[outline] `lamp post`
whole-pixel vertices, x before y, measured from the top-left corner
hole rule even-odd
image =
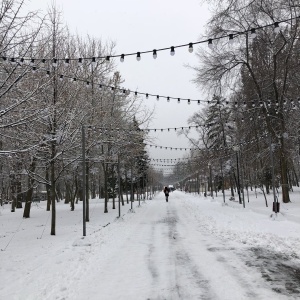
[[[237,172],[237,187],[239,199],[239,203],[242,204],[242,202],[240,192],[240,183],[239,166],[239,147],[238,145],[234,145],[233,148],[234,152],[235,150],[236,156]]]
[[[222,158],[220,158],[221,176],[222,174],[222,187],[223,199],[224,204],[225,202],[225,197],[224,184],[224,180],[223,165]]]
[[[82,180],[83,182],[83,190],[82,194],[83,206],[83,236],[86,236],[86,213],[85,209],[86,205],[86,168],[85,149],[85,129],[83,124],[82,127],[82,158],[83,176]]]
[[[279,205],[278,200],[275,193],[275,179],[274,164],[273,153],[273,149],[271,141],[271,136],[269,136],[269,140],[270,156],[272,168],[272,179],[273,197],[274,197],[273,204],[273,211],[277,214],[279,211]]]
[[[212,171],[211,164],[209,161],[208,165],[210,174],[210,187],[212,200],[214,198],[213,194],[213,190],[212,177]]]

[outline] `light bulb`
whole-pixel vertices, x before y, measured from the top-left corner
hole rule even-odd
[[[189,47],[188,50],[191,54],[193,51],[193,43],[189,43]]]
[[[60,75],[60,78],[59,78],[61,82],[63,79],[63,75]]]
[[[69,66],[69,58],[66,58],[64,62],[65,67],[66,66]]]
[[[120,58],[120,62],[124,62],[124,58],[126,56],[123,54],[121,54]]]
[[[274,25],[274,33],[277,34],[280,32],[279,22],[275,22]]]
[[[233,34],[229,34],[229,45],[232,45],[234,43],[234,39]]]
[[[57,67],[57,59],[54,58],[52,64],[53,67]]]
[[[209,39],[208,42],[208,46],[211,50],[213,47],[213,43],[212,39]]]
[[[173,56],[175,55],[175,50],[174,46],[172,46],[170,51],[170,55]]]
[[[95,66],[96,64],[96,58],[94,57],[92,57],[92,65]]]
[[[155,48],[153,51],[153,58],[156,59],[157,57],[157,50]]]
[[[137,52],[137,58],[136,56],[137,61],[140,61],[141,59],[140,52]]]
[[[257,36],[255,28],[253,28],[251,29],[251,33],[250,37],[253,39]]]

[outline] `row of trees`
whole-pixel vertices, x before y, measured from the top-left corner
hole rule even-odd
[[[82,198],[83,184],[82,148],[85,147],[86,165],[86,199],[99,195],[106,198],[104,213],[108,211],[107,203],[110,196],[114,197],[117,184],[117,173],[122,177],[120,182],[126,194],[131,184],[131,189],[135,189],[147,180],[151,182],[156,176],[148,167],[148,158],[144,145],[145,134],[139,130],[139,126],[148,122],[151,113],[144,108],[138,98],[122,92],[120,88],[123,81],[112,60],[97,59],[94,63],[85,59],[80,65],[71,58],[109,56],[113,54],[114,43],[105,43],[89,36],[85,38],[71,35],[67,27],[62,24],[60,14],[55,7],[51,8],[45,17],[33,12],[25,13],[25,0],[2,0],[0,10],[0,50],[1,54],[0,67],[0,172],[1,206],[5,200],[12,200],[12,212],[25,201],[24,217],[29,218],[32,199],[42,185],[47,195],[47,210],[51,210],[52,219],[51,226],[51,235],[55,235],[56,200],[64,198],[74,211],[75,202]],[[70,59],[70,64],[51,64],[55,57],[65,57]],[[99,82],[111,87],[99,89]],[[89,221],[89,207],[87,202],[86,217]],[[132,199],[135,191],[131,191]],[[24,57],[32,60],[23,60]]]
[[[282,192],[282,201],[286,203],[290,201],[289,194],[293,184],[298,184],[300,154],[299,131],[300,108],[299,103],[299,43],[300,31],[299,24],[300,2],[296,0],[287,1],[279,0],[228,0],[217,1],[213,0],[209,1],[214,7],[213,14],[208,24],[207,31],[208,37],[217,37],[234,35],[233,44],[229,43],[229,38],[223,38],[213,41],[214,46],[213,50],[199,49],[197,54],[199,58],[199,67],[195,67],[197,74],[195,83],[214,96],[209,98],[209,104],[201,111],[194,114],[189,120],[190,125],[198,125],[198,137],[190,140],[195,149],[190,156],[190,161],[187,165],[179,164],[175,170],[182,168],[185,173],[183,177],[196,172],[202,172],[203,176],[208,174],[208,162],[211,163],[215,176],[221,176],[221,169],[232,186],[238,185],[238,178],[236,160],[240,159],[241,169],[244,186],[251,184],[266,187],[268,191],[273,179],[276,185],[280,184]],[[251,36],[251,28],[262,28],[256,31],[256,37]],[[275,22],[279,27],[279,31],[275,30]],[[181,132],[188,136],[189,131]],[[238,34],[247,30],[247,34]],[[264,26],[272,23],[274,26]],[[274,175],[271,174],[274,167]]]

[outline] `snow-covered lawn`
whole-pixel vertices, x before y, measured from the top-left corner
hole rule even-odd
[[[269,208],[265,207],[265,202],[261,193],[256,197],[254,192],[250,192],[250,203],[246,202],[246,208],[234,201],[229,201],[227,194],[225,206],[221,192],[216,198],[187,194],[179,191],[171,192],[169,202],[165,202],[163,193],[157,194],[153,200],[142,201],[140,206],[134,201],[134,212],[130,212],[130,203],[122,207],[122,218],[117,218],[118,209],[112,210],[109,203],[109,213],[103,214],[103,200],[93,199],[90,205],[90,220],[87,224],[87,236],[82,238],[82,208],[80,203],[73,212],[64,202],[57,203],[57,225],[56,236],[50,236],[50,212],[46,211],[44,201],[33,205],[30,219],[22,219],[22,208],[11,214],[9,205],[0,208],[0,247],[1,251],[0,280],[0,299],[80,299],[145,299],[270,299],[300,299],[300,190],[296,189],[291,195],[292,203],[286,204],[281,203],[280,213],[276,215],[272,213],[272,194],[268,196]]]

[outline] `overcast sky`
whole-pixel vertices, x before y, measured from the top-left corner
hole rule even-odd
[[[77,32],[83,36],[88,34],[96,38],[100,38],[104,41],[111,40],[116,42],[115,54],[129,53],[179,45],[201,40],[201,36],[205,34],[205,24],[209,17],[208,8],[199,0],[184,1],[180,0],[110,0],[106,1],[92,0],[85,1],[81,0],[56,0],[57,7],[62,10],[64,20],[72,32]],[[124,87],[141,92],[170,96],[178,98],[203,99],[207,97],[191,82],[195,75],[193,71],[183,65],[190,65],[194,66],[198,63],[194,53],[189,53],[187,48],[178,48],[174,57],[167,51],[159,52],[156,60],[153,59],[152,54],[143,54],[139,63],[134,56],[126,57],[124,63],[120,63],[116,58],[117,67],[125,81]],[[188,126],[187,119],[200,108],[195,102],[190,105],[185,102],[179,104],[174,100],[167,102],[165,98],[158,101],[154,98],[144,99],[151,109],[155,106],[155,115],[149,128],[163,128]],[[156,137],[154,144],[171,147],[190,147],[188,140],[178,136],[174,131],[160,133],[151,133],[151,137]],[[150,152],[151,158],[179,158],[188,152],[160,149],[155,149],[151,147]],[[37,9],[46,10],[51,1],[32,0],[27,4],[29,9]]]

